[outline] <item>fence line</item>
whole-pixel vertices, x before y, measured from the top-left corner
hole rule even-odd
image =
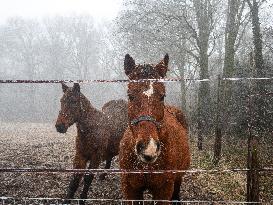
[[[2,196],[1,198],[0,196],[0,201],[4,201],[11,200],[16,201],[21,200],[25,202],[28,201],[54,201],[58,203],[56,204],[60,204],[60,202],[65,200],[69,200],[72,202],[86,201],[87,202],[120,202],[121,204],[127,202],[142,202],[143,205],[146,202],[152,202],[155,204],[158,202],[165,202],[172,203],[170,202],[177,203],[193,203],[202,204],[206,203],[211,204],[271,204],[272,202],[273,201],[265,202],[256,202],[236,201],[230,201],[218,200],[220,201],[215,200],[211,201],[207,200],[188,200],[182,201],[184,200],[179,201],[161,200],[143,199],[145,200],[130,200],[120,199],[100,198],[78,199],[74,199],[54,198],[50,198],[44,197],[46,198],[40,197],[37,198],[27,197],[18,198],[14,197],[8,197]]]
[[[117,83],[138,82],[148,82],[146,81],[153,82],[175,82],[186,81],[207,82],[214,81],[213,79],[205,78],[207,79],[202,79],[182,78],[163,78],[161,79],[143,79],[135,80],[121,79],[111,80],[103,79],[83,80],[22,80],[24,79],[20,80],[19,79],[15,80],[0,80],[0,83],[7,84],[17,84],[21,83],[28,84],[46,84],[67,83]],[[254,80],[258,81],[261,80],[273,80],[273,77],[243,77],[241,78],[221,78],[222,81],[235,81]]]
[[[219,170],[220,169],[212,169],[208,170],[204,169],[180,170],[133,170],[111,169],[53,169],[41,168],[37,169],[29,168],[0,168],[0,173],[73,173],[88,174],[97,173],[120,174],[124,173],[129,174],[145,174],[182,173],[218,173],[241,172],[255,171],[262,172],[273,172],[273,167],[264,167],[266,168],[256,169],[256,170],[245,168],[239,168]],[[140,82],[177,82],[184,81],[207,82],[211,82],[216,80],[214,79],[208,79],[176,78],[166,78],[162,79],[152,79],[130,80],[122,79],[118,80],[101,80],[97,79],[93,80],[0,80],[0,83],[5,84],[18,84],[22,83],[29,84],[46,84],[69,83],[117,83]],[[144,202],[152,202],[155,204],[158,202],[171,202],[192,203],[203,204],[205,203],[212,204],[216,203],[221,204],[261,204],[266,203],[270,204],[273,201],[267,202],[257,202],[235,201],[208,201],[204,200],[186,201],[179,201],[157,200],[134,200],[112,199],[95,199],[89,198],[91,199],[71,199],[71,201],[78,202],[83,201],[106,202],[119,202],[123,205],[123,202],[142,202],[144,205]],[[20,198],[0,196],[0,201],[3,205],[6,200],[11,200],[15,202],[17,200],[22,200],[26,203],[27,200],[40,201],[56,201],[58,205],[60,200],[60,202],[66,200],[61,198],[34,198],[26,197]],[[264,81],[273,80],[273,77],[259,77],[255,78],[251,77],[243,77],[241,78],[222,78],[219,80],[226,81],[242,81],[246,80],[255,81]],[[253,94],[249,96],[252,97],[255,95],[272,95],[273,93],[263,93],[261,94]]]
[[[246,172],[251,170],[247,168],[241,169],[242,168],[226,169],[221,170],[217,169],[202,169],[180,170],[135,170],[113,169],[55,169],[39,168],[33,169],[35,168],[0,168],[0,174],[1,172],[10,173],[76,173],[85,174],[98,173],[119,174],[125,173],[132,174],[151,174],[176,173],[218,173],[239,172]],[[264,168],[258,169],[255,171],[264,172],[273,172],[273,167],[266,167]]]

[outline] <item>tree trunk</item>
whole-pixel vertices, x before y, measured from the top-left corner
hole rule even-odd
[[[259,8],[258,4],[256,0],[253,0],[252,3],[248,0],[248,3],[251,10],[252,28],[253,33],[254,53],[254,67],[256,72],[256,76],[253,77],[265,77],[265,71],[263,58],[262,45],[262,39],[260,30],[259,13]],[[256,81],[256,83],[254,89],[254,94],[259,94],[260,96],[255,97],[254,101],[255,107],[255,130],[259,133],[261,134],[266,131],[267,126],[266,113],[266,109],[267,105],[266,98],[263,96],[266,92],[265,81],[261,80],[262,81]]]
[[[210,96],[210,85],[208,81],[202,81],[199,86],[198,99],[198,146],[199,150],[203,150],[203,141],[204,135],[207,135],[209,131],[210,123],[210,114],[211,106],[210,108],[211,103]],[[209,79],[208,64],[208,36],[206,32],[202,31],[200,31],[200,42],[199,46],[200,50],[199,56],[200,54],[200,63],[199,61],[200,69],[200,73],[199,78],[202,79]]]
[[[257,81],[254,86],[253,101],[251,98],[250,108],[249,109],[251,113],[250,117],[251,123],[250,121],[249,133],[250,131],[248,142],[248,166],[249,170],[247,176],[247,202],[259,202],[259,172],[256,170],[259,169],[258,153],[258,140],[266,128],[266,117],[265,113],[266,103],[265,97],[263,95],[266,91],[264,81]],[[265,73],[264,66],[262,48],[262,41],[261,37],[260,28],[258,4],[256,0],[247,0],[251,11],[252,27],[253,34],[254,52],[254,66],[256,73],[256,77],[265,77]],[[252,105],[254,105],[253,110]]]
[[[210,87],[209,82],[203,81],[201,81],[199,86],[198,99],[198,146],[199,150],[203,150],[203,141],[204,135],[207,135],[209,130],[210,120]],[[209,78],[208,71],[208,56],[206,52],[206,50],[205,50],[201,53],[200,58],[201,58],[200,63],[200,69],[201,67],[200,74],[200,79],[207,79]]]
[[[180,77],[182,80],[180,81],[181,95],[181,108],[185,114],[186,112],[187,114],[186,101],[186,86],[184,78],[185,78],[185,57],[183,57],[185,56],[181,57],[181,62],[177,63],[179,64],[179,71]]]
[[[234,77],[235,71],[234,63],[235,57],[235,44],[238,34],[243,8],[244,10],[245,1],[237,0],[229,0],[228,3],[228,10],[226,23],[225,36],[225,55],[224,59],[223,76],[225,78],[230,78]],[[228,122],[229,120],[229,113],[230,113],[232,109],[230,105],[232,105],[232,82],[230,81],[226,81],[224,86],[223,87],[223,91],[225,99],[223,101],[224,105],[222,106],[225,108],[224,113],[224,117]],[[228,129],[226,126],[224,130]]]
[[[249,170],[247,173],[247,202],[259,202],[259,171],[258,148],[258,144],[257,140],[253,136],[251,132],[250,131],[248,142],[248,150],[247,163],[247,167]]]
[[[237,0],[229,0],[228,3],[228,9],[226,25],[225,34],[225,54],[224,63],[223,76],[226,77],[233,77],[235,71],[234,68],[235,48],[235,43],[237,38],[240,25],[241,18],[244,7],[245,1]]]
[[[221,77],[219,74],[218,79],[217,97],[217,108],[216,121],[215,136],[214,149],[214,153],[213,162],[215,166],[218,165],[219,162],[221,157],[222,141],[222,122],[221,117],[222,117],[221,113],[222,107],[222,102],[220,102],[222,88]]]

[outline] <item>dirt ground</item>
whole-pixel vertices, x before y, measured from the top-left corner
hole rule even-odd
[[[0,122],[0,168],[72,168],[72,164],[74,152],[75,136],[76,134],[75,127],[70,128],[67,134],[60,134],[55,131],[54,123],[43,124],[35,123],[6,123]],[[208,200],[219,201],[225,200],[234,201],[245,201],[245,196],[246,178],[245,173],[241,173],[199,174],[196,173],[192,174],[187,174],[184,178],[180,194],[182,199],[193,201],[200,200],[204,201]],[[37,198],[37,197],[56,198],[64,198],[71,174],[58,173],[58,174],[49,173],[45,174],[29,173],[0,173],[0,197],[14,197],[20,199],[24,197]],[[89,198],[94,199],[122,199],[120,188],[120,178],[118,174],[107,175],[106,180],[100,181],[97,176],[93,181],[89,194]],[[193,145],[192,147],[193,163],[192,168],[210,168],[207,162],[211,160],[211,153],[207,150],[199,153]],[[263,201],[273,201],[273,194],[266,190],[263,196]],[[117,202],[109,201],[104,202],[100,200],[96,202],[92,201],[88,204],[117,204]],[[118,168],[117,157],[110,168]],[[222,162],[221,168],[230,168],[226,162]],[[41,204],[41,201],[37,202],[28,202],[25,204]],[[51,204],[62,203],[52,199]],[[0,198],[0,204],[5,201]],[[76,197],[80,196],[78,190]],[[151,198],[147,194],[146,198]],[[101,168],[104,168],[102,163]]]

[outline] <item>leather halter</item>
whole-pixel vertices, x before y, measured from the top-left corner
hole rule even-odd
[[[142,115],[140,116],[139,117],[132,120],[130,124],[132,125],[136,125],[140,122],[144,121],[148,121],[154,123],[159,130],[161,127],[161,123],[157,121],[156,120],[155,118],[149,115]]]

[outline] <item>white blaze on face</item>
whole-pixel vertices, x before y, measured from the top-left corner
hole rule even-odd
[[[143,94],[145,94],[149,99],[151,97],[154,92],[153,86],[153,82],[150,82],[149,89],[143,92]]]
[[[145,148],[144,155],[145,155],[153,157],[157,155],[157,145],[154,139],[152,138],[151,138],[148,145],[147,146],[146,150]]]

